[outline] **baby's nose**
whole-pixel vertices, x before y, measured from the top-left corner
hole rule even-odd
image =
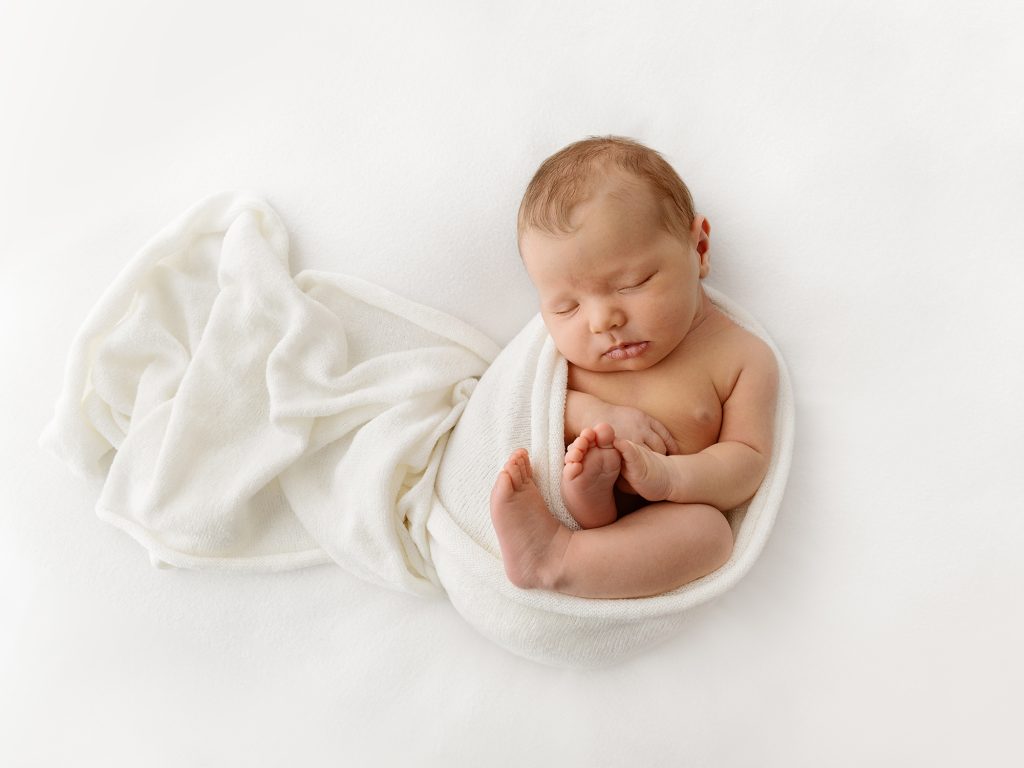
[[[593,334],[602,333],[622,325],[624,321],[624,314],[617,308],[609,306],[600,306],[590,313],[590,328]]]

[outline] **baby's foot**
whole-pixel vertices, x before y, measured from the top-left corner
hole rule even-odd
[[[632,487],[633,491],[648,501],[660,501],[668,498],[671,484],[669,470],[666,464],[666,457],[653,451],[644,445],[640,445],[621,438],[614,441],[614,446],[621,455],[622,461],[621,476]]]
[[[491,518],[497,534],[506,573],[512,583],[521,588],[554,588],[558,580],[560,566],[572,532],[552,517],[532,477],[532,470],[527,452],[521,448],[515,450],[498,476],[490,497]]]
[[[594,528],[615,522],[617,515],[613,486],[618,478],[622,461],[619,453],[613,445],[615,438],[614,429],[606,423],[601,423],[592,428],[585,428],[566,451],[561,485],[563,498],[569,512],[582,528]]]

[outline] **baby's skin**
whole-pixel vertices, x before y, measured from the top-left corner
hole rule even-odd
[[[581,529],[571,530],[552,517],[534,481],[528,451],[516,448],[498,475],[490,499],[492,517],[509,581],[522,588],[542,588],[585,597],[618,598],[658,595],[715,571],[729,560],[734,542],[725,512],[751,499],[769,466],[778,378],[775,356],[763,341],[734,323],[710,302],[700,282],[708,273],[709,222],[697,214],[685,243],[660,227],[651,193],[633,179],[611,171],[592,196],[572,210],[573,234],[556,236],[529,229],[520,240],[524,263],[540,297],[542,316],[559,351],[567,359],[569,373],[564,422],[566,449],[561,485],[563,501]]]

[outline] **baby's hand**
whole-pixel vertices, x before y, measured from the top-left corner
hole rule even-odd
[[[659,421],[637,408],[610,404],[599,400],[600,405],[595,404],[588,417],[591,426],[604,421],[613,427],[616,437],[631,441],[639,445],[643,445],[660,454],[669,455],[678,453],[677,444],[665,426]]]
[[[671,479],[668,461],[644,446],[616,437],[613,444],[622,457],[621,474],[618,480],[628,485],[628,489],[620,486],[621,490],[638,495],[650,501],[658,501],[668,499],[671,488]]]

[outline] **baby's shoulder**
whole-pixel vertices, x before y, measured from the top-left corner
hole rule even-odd
[[[729,326],[727,342],[738,358],[756,364],[765,364],[775,361],[775,355],[768,343],[761,337],[740,325],[730,318],[726,317]]]
[[[778,373],[777,361],[774,351],[764,339],[740,325],[721,312],[721,325],[715,338],[716,358],[721,364],[719,371],[719,383],[726,396],[731,392],[741,373],[747,371],[749,376],[771,380],[777,379]]]

